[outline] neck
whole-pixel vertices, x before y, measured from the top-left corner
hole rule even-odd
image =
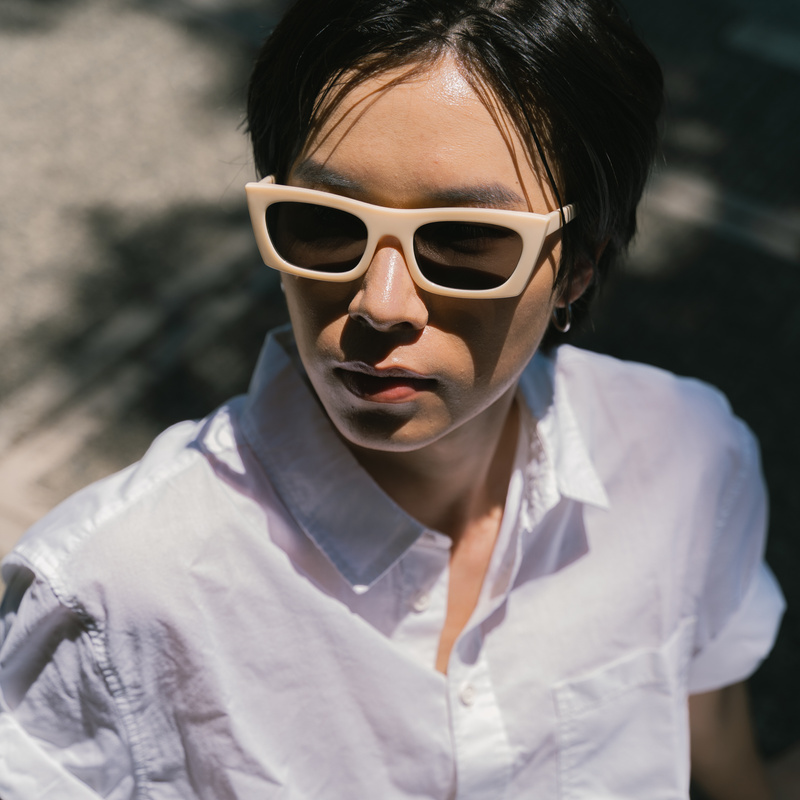
[[[501,519],[514,460],[518,434],[519,414],[512,389],[483,414],[422,449],[410,452],[389,452],[354,448],[355,456],[382,489],[406,511],[429,528],[447,534],[457,544],[466,532],[488,519]]]

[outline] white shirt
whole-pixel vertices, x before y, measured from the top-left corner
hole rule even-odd
[[[763,563],[765,498],[754,439],[716,391],[695,381],[568,347],[534,358],[519,384],[523,421],[502,526],[477,609],[452,650],[447,677],[433,669],[447,598],[449,539],[410,518],[378,489],[337,437],[297,368],[290,338],[284,333],[267,342],[247,397],[235,399],[203,421],[181,423],[158,438],[142,462],[77,494],[33,528],[4,563],[7,590],[0,627],[0,794],[3,800],[178,799],[438,798],[442,800],[688,798],[689,766],[686,696],[742,680],[770,649],[783,607],[780,591]]]

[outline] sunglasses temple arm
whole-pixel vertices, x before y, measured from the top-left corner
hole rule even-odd
[[[570,222],[576,215],[574,204],[568,204],[561,209],[557,209],[548,216],[548,224],[545,235],[549,235],[558,230],[564,225]],[[563,214],[563,223],[562,221]]]

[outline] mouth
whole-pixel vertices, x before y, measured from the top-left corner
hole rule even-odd
[[[424,392],[432,391],[437,383],[436,379],[427,377],[406,369],[398,368],[377,369],[363,363],[348,363],[334,369],[334,373],[350,392],[361,399],[382,403],[402,403],[411,401]]]

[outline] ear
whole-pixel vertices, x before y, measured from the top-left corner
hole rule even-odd
[[[576,263],[569,281],[561,293],[557,306],[567,306],[578,300],[590,286],[595,276],[595,266],[600,259],[608,242],[607,238],[596,249],[594,261],[583,259]]]
[[[594,265],[587,260],[582,260],[580,263],[576,264],[568,284],[565,286],[560,298],[558,305],[570,305],[579,299],[587,289],[591,283],[594,277]]]

